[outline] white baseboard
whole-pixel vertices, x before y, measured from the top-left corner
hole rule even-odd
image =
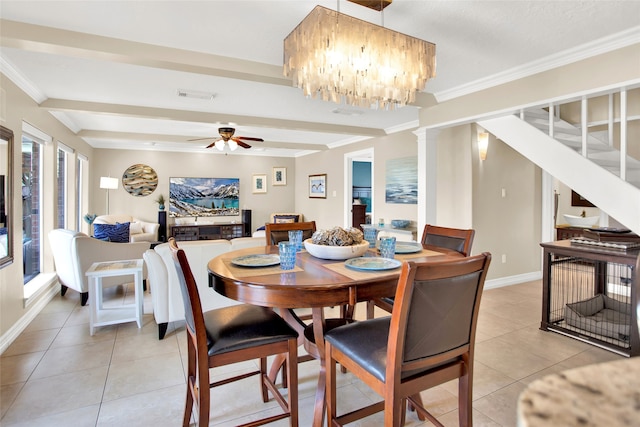
[[[487,280],[486,279],[484,288],[485,290],[492,289],[533,281],[542,279],[542,271],[537,271],[518,275],[499,278],[495,279]]]
[[[54,297],[61,291],[56,279],[54,284],[46,289],[42,294],[42,298],[39,298],[31,304],[29,309],[25,313],[18,321],[13,324],[11,328],[0,337],[0,354],[4,353],[4,352],[27,327],[31,322]]]

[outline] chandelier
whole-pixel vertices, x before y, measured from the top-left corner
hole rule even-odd
[[[403,106],[414,101],[416,92],[423,90],[428,79],[435,77],[435,44],[418,39],[317,5],[312,11],[284,40],[284,75],[292,78],[293,86],[301,88],[305,96],[340,103],[344,102],[354,106],[392,109],[397,106]]]

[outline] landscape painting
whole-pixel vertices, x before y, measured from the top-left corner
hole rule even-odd
[[[386,176],[385,199],[386,203],[407,204],[417,204],[417,198],[418,194],[417,187],[417,157],[400,158],[387,160],[386,165]]]
[[[202,217],[215,216],[236,216],[240,214],[239,203],[239,191],[240,187],[238,178],[208,178],[186,177],[170,177],[169,197],[170,201],[169,212],[170,217],[181,217],[198,216]]]

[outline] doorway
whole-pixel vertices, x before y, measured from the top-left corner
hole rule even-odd
[[[366,220],[370,222],[374,215],[374,155],[373,148],[347,153],[346,153],[344,162],[345,170],[344,174],[345,178],[344,199],[344,223],[346,227],[357,226],[360,224],[353,224],[353,220],[352,211],[354,203],[358,204],[367,205],[365,210]]]

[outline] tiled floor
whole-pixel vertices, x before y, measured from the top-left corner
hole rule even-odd
[[[11,426],[154,426],[181,426],[185,388],[184,370],[186,337],[182,323],[171,324],[165,340],[157,340],[157,327],[152,316],[148,292],[145,298],[144,328],[138,329],[134,323],[99,328],[93,337],[89,336],[88,307],[80,307],[78,293],[69,291],[65,297],[56,296],[0,358],[0,426]],[[474,421],[476,426],[516,426],[516,398],[528,383],[547,374],[593,363],[621,359],[618,355],[557,334],[538,330],[541,308],[541,283],[537,281],[524,284],[485,291],[481,307],[476,349],[474,388]],[[262,404],[256,379],[249,380],[213,390],[211,426],[228,426],[246,422],[252,415],[276,409],[277,403]],[[429,409],[447,426],[457,426],[457,384],[452,382],[421,394]],[[300,426],[310,426],[318,365],[312,361],[299,365]],[[339,412],[378,397],[348,373],[339,376]],[[114,305],[130,300],[132,296],[120,287],[114,294]],[[215,376],[247,368],[245,364],[214,371]],[[379,413],[357,425],[382,425]],[[418,421],[414,413],[407,416],[407,426],[430,425]],[[358,307],[358,316],[364,313],[364,307]],[[273,425],[285,426],[287,422],[281,421]]]

